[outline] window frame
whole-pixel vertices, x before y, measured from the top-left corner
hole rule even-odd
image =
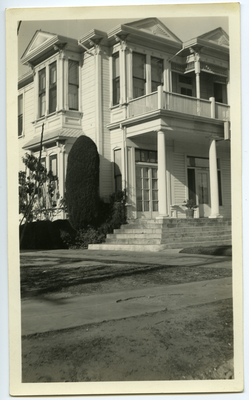
[[[46,67],[43,67],[43,68],[39,70],[38,75],[38,112],[39,118],[41,118],[45,116],[46,112]],[[41,76],[44,75],[44,79],[45,83],[44,87],[41,87]],[[44,113],[42,112],[43,108],[43,104],[45,104],[44,107]],[[45,101],[43,100],[45,97]]]
[[[112,105],[115,106],[120,104],[120,58],[119,51],[118,51],[112,54]],[[118,60],[118,65],[119,75],[115,76],[116,74],[114,73],[116,64],[115,63],[116,60]]]

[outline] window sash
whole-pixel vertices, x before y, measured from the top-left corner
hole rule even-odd
[[[151,76],[152,92],[157,91],[157,87],[161,85],[163,85],[163,60],[155,57],[151,57]]]
[[[69,110],[74,110],[78,111],[79,107],[79,101],[78,96],[79,96],[78,92],[79,86],[79,62],[77,61],[72,60],[68,60],[68,104]]]

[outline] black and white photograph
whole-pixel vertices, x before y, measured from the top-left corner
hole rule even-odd
[[[10,386],[12,395],[111,394],[238,392],[243,390],[242,303],[242,225],[241,208],[233,206],[241,202],[241,164],[240,85],[240,48],[239,3],[209,5],[125,7],[94,7],[63,9],[15,9],[6,11],[7,44],[15,37],[15,45],[7,53],[7,100],[13,103],[11,112],[7,110],[9,182],[8,196],[14,199],[8,231],[16,242],[9,243],[10,307]],[[13,57],[17,65],[10,66]]]

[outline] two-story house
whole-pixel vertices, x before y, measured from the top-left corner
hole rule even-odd
[[[18,132],[21,156],[25,152],[30,151],[37,155],[40,147],[41,127],[44,122],[42,162],[59,177],[57,191],[64,196],[68,152],[79,135],[87,135],[96,143],[100,157],[100,196],[105,199],[116,190],[126,189],[128,197],[127,211],[129,219],[144,219],[185,218],[183,200],[193,199],[199,206],[195,212],[195,218],[208,218],[231,217],[230,144],[229,103],[229,37],[221,27],[186,42],[182,41],[155,17],[113,27],[108,33],[93,29],[77,40],[42,31],[35,33],[22,57],[22,62],[33,69],[19,79],[18,116]]]

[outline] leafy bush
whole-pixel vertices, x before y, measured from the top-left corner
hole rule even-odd
[[[95,223],[95,225],[89,225],[85,228],[77,230],[77,234],[73,237],[69,235],[65,235],[63,239],[68,247],[72,249],[80,248],[83,249],[87,248],[89,244],[94,244],[103,243],[107,234],[113,232],[113,229],[118,229],[121,225],[126,223],[126,197],[125,192],[121,191],[110,196],[110,203],[105,203],[102,201],[100,201],[99,206],[98,223]]]
[[[68,157],[68,161],[66,183],[66,198],[69,220],[73,228],[77,230],[83,229],[87,226],[95,223],[98,215],[99,201],[99,157],[95,143],[88,136],[80,136],[73,145]]]

